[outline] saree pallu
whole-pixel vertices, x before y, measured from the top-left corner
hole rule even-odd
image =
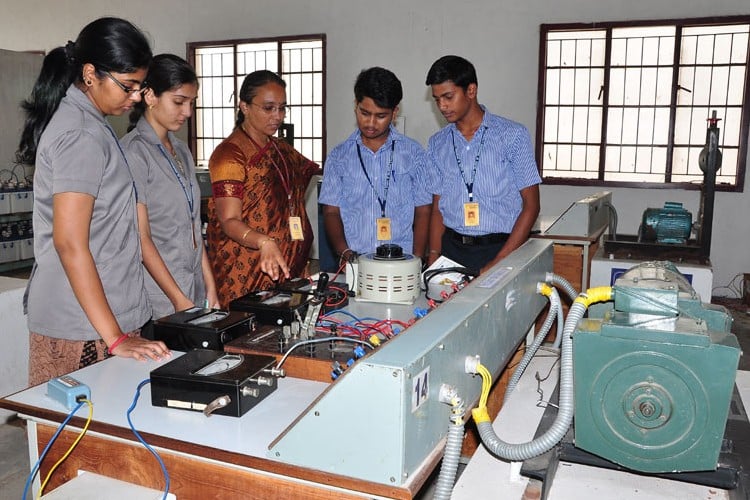
[[[238,244],[223,232],[216,214],[215,199],[228,196],[241,199],[241,217],[251,230],[275,238],[278,246],[289,267],[292,277],[300,277],[305,273],[313,238],[312,228],[305,209],[304,196],[312,176],[319,170],[318,165],[307,159],[285,142],[273,137],[259,151],[241,130],[237,129],[218,146],[212,155],[209,164],[213,194],[208,204],[209,221],[207,231],[208,254],[216,282],[221,307],[226,309],[231,301],[255,290],[268,289],[274,282],[260,270],[260,251]],[[292,240],[289,228],[289,216],[300,216],[304,240]]]

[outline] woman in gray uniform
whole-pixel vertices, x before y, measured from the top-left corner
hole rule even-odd
[[[34,385],[90,364],[111,354],[138,359],[161,359],[171,354],[163,343],[146,340],[139,336],[140,327],[150,318],[150,308],[145,290],[136,212],[136,192],[127,161],[118,141],[104,116],[126,114],[141,97],[141,88],[152,54],[145,36],[129,22],[116,18],[100,18],[86,26],[75,41],[53,50],[45,57],[42,69],[29,99],[22,104],[27,116],[18,151],[19,161],[35,164],[33,217],[35,265],[27,288],[27,306],[30,335],[30,384]]]
[[[200,215],[200,192],[196,177],[193,158],[186,144],[174,135],[190,116],[198,91],[198,80],[193,69],[186,61],[172,54],[162,54],[154,57],[146,76],[147,88],[143,94],[143,100],[136,104],[130,115],[130,131],[121,141],[128,156],[138,192],[138,208],[144,264],[149,272],[145,277],[154,320],[198,304],[219,307],[215,283],[203,244]]]

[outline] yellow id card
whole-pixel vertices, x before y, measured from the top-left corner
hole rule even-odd
[[[464,226],[479,226],[479,204],[475,202],[468,202],[464,204]]]
[[[391,228],[391,223],[390,218],[376,218],[377,234],[377,241],[386,241],[392,239]]]
[[[301,218],[298,216],[289,216],[289,228],[292,241],[293,240],[304,240],[304,235],[301,222]]]

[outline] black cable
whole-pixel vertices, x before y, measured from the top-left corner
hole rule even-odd
[[[425,297],[428,300],[433,300],[437,302],[441,302],[443,301],[442,297],[437,299],[429,296],[429,283],[438,275],[450,273],[459,273],[464,276],[464,280],[469,281],[480,274],[477,271],[469,269],[465,267],[445,267],[447,268],[434,269],[425,271],[422,276],[422,280],[424,285]]]

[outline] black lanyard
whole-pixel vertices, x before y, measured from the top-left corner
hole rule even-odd
[[[462,178],[466,186],[468,193],[470,203],[473,201],[473,192],[474,182],[479,161],[485,140],[485,134],[488,127],[484,125],[482,132],[480,143],[475,159],[472,172],[471,181],[467,182],[464,170],[463,169],[461,160],[458,155],[455,140],[454,132],[451,129],[452,144],[456,161],[461,173]]]
[[[367,172],[362,157],[359,143],[356,143],[359,162],[363,172],[376,196],[381,209],[381,217],[385,218],[386,210],[386,206],[389,187],[391,177],[395,146],[395,139],[391,143],[391,151],[390,158],[387,169],[387,174],[383,198],[381,198],[377,190],[373,184],[368,173]]]

